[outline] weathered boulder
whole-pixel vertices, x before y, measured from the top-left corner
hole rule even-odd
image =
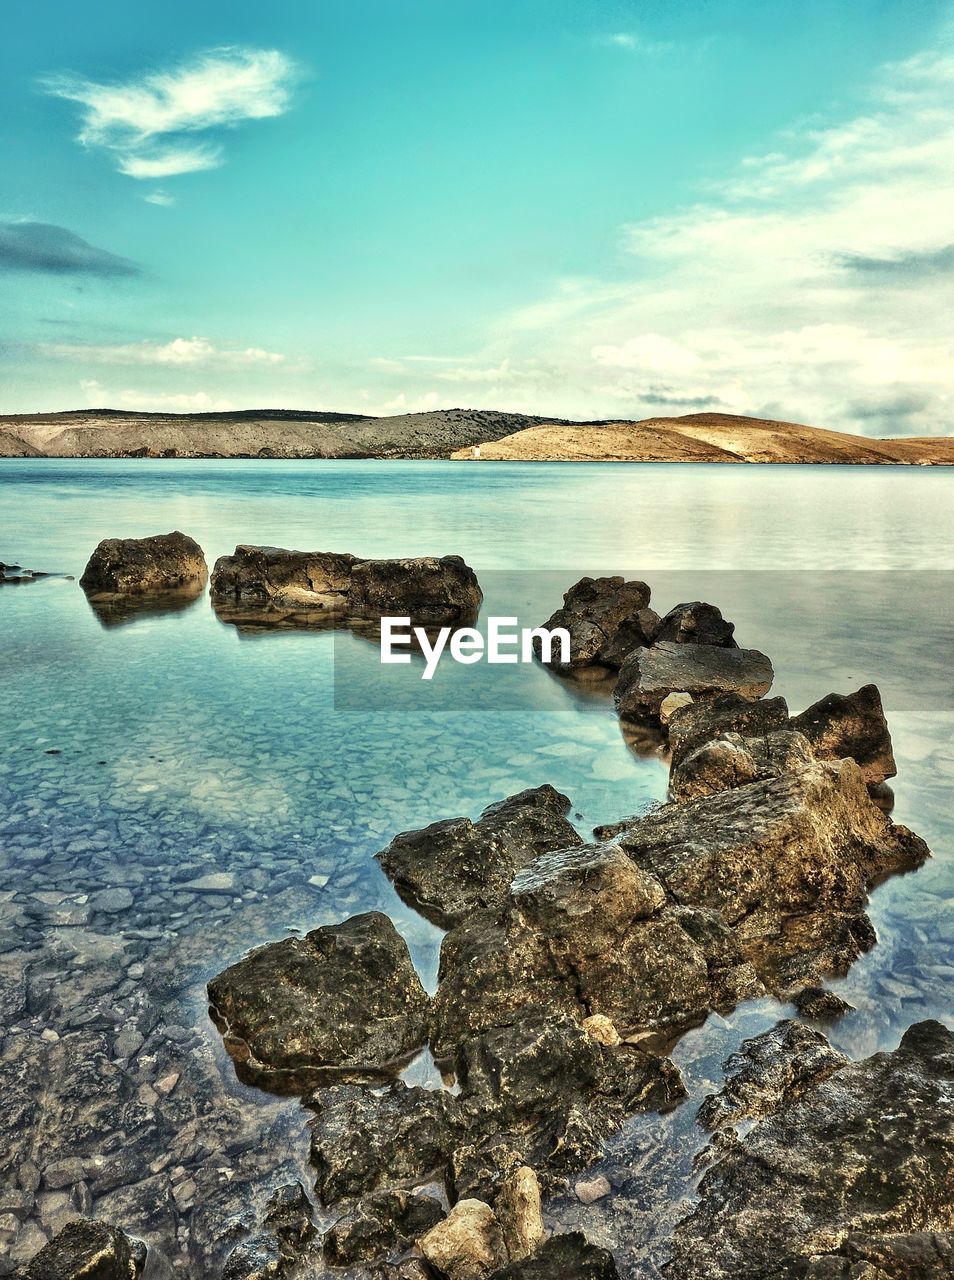
[[[736,733],[744,737],[758,737],[789,726],[789,710],[786,701],[780,697],[752,701],[733,692],[714,697],[710,700],[696,701],[681,707],[670,716],[667,727],[672,769],[677,770],[685,758],[701,746],[729,733]]]
[[[390,1254],[403,1252],[420,1236],[427,1232],[444,1218],[444,1208],[435,1197],[418,1192],[388,1188],[361,1199],[330,1227],[323,1240],[323,1255],[330,1265],[340,1267],[375,1261]]]
[[[817,1021],[832,1021],[853,1010],[853,1006],[833,992],[821,986],[813,985],[802,988],[792,996],[792,1002],[797,1010],[805,1017]]]
[[[426,1043],[428,998],[413,967],[406,944],[385,915],[373,912],[351,918],[340,925],[320,927],[301,938],[290,938],[258,948],[208,983],[211,1010],[232,1056],[250,1073],[300,1072],[341,1068],[370,1072],[387,1067]]]
[[[549,665],[554,669],[566,672],[593,664],[616,668],[634,646],[648,644],[659,617],[649,609],[650,589],[645,583],[616,576],[596,578],[583,577],[564,594],[564,604],[543,624],[546,629],[565,628],[570,636],[570,661],[562,663],[556,645]],[[537,644],[538,658],[541,647]]]
[[[204,586],[207,576],[207,567],[201,547],[191,538],[177,530],[168,534],[136,539],[106,539],[99,544],[93,553],[80,580],[80,584],[88,595],[109,594],[140,594],[192,589],[197,592]]]
[[[292,1183],[277,1189],[270,1197],[258,1231],[243,1241],[229,1254],[221,1280],[277,1280],[290,1274],[299,1263],[303,1250],[315,1233],[310,1203],[301,1183]]]
[[[810,764],[814,758],[809,742],[797,731],[781,729],[760,737],[744,737],[735,733],[728,733],[698,747],[671,769],[669,787],[671,796],[677,800],[684,800],[746,785],[752,782],[799,770]]]
[[[458,556],[378,560],[361,559],[348,553],[304,552],[264,546],[238,545],[233,555],[217,559],[210,584],[213,602],[265,606],[278,610],[318,610],[344,616],[372,618],[409,615],[421,622],[447,622],[475,618],[483,598],[474,571]]]
[[[683,644],[708,645],[733,648],[737,646],[734,637],[734,624],[724,619],[719,608],[710,604],[696,601],[677,605],[661,619],[653,635],[653,643],[668,641]]]
[[[123,1231],[106,1223],[84,1219],[78,1219],[69,1223],[24,1266],[14,1273],[16,1280],[135,1280],[142,1275],[146,1257],[146,1248],[140,1242],[131,1240]]]
[[[954,1124],[951,1100],[954,1089],[954,1034],[937,1022],[922,1022],[907,1030],[898,1049],[857,1062],[847,1060],[791,1098],[783,1089],[776,1109],[724,1151],[702,1180],[697,1207],[676,1230],[665,1275],[671,1280],[828,1280],[835,1277],[923,1279],[943,1275],[952,1255],[950,1232],[954,1229]]]
[[[714,697],[722,693],[735,693],[751,700],[761,698],[771,686],[773,678],[772,664],[766,656],[758,651],[702,644],[667,642],[656,642],[648,648],[635,649],[624,661],[614,691],[614,701],[619,715],[625,719],[650,719],[658,716],[662,702],[673,692],[687,692],[696,700]]]
[[[450,1280],[485,1280],[507,1262],[507,1254],[499,1221],[490,1206],[478,1199],[461,1199],[453,1206],[446,1217],[418,1240],[418,1245],[425,1258],[438,1273]]]
[[[869,684],[848,695],[829,694],[792,719],[792,726],[806,737],[816,758],[830,760],[852,758],[858,763],[868,785],[876,785],[897,774],[890,735],[877,686]]]
[[[620,1280],[619,1273],[612,1255],[607,1249],[591,1244],[579,1231],[549,1237],[533,1255],[524,1260],[508,1265],[494,1274],[493,1280]]]
[[[439,927],[451,928],[475,910],[502,903],[515,872],[541,852],[582,844],[581,838],[565,816],[570,806],[569,799],[547,784],[515,795],[486,808],[476,823],[465,817],[438,822],[420,830],[400,834],[376,857],[402,899]]]

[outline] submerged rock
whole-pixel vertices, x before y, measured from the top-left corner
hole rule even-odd
[[[101,542],[94,551],[80,580],[80,584],[88,595],[109,594],[141,594],[202,588],[207,578],[207,567],[201,547],[191,538],[177,530],[168,534],[136,539],[108,539]]]
[[[362,559],[348,553],[304,552],[272,547],[238,545],[233,555],[217,559],[212,575],[211,592],[214,602],[249,604],[277,609],[318,610],[354,617],[411,616],[420,622],[446,622],[475,618],[483,597],[474,571],[458,556],[374,560]]]
[[[588,1242],[581,1232],[573,1232],[550,1237],[533,1255],[523,1260],[509,1265],[494,1274],[493,1280],[621,1280],[611,1252]]]
[[[78,1219],[69,1223],[25,1265],[14,1273],[15,1280],[137,1280],[142,1276],[146,1258],[145,1245],[131,1239],[121,1230],[106,1223],[84,1219]]]
[[[802,1016],[818,1021],[827,1021],[834,1020],[853,1010],[853,1006],[833,992],[821,986],[814,985],[803,988],[792,997],[792,1002]]]
[[[353,917],[340,925],[320,927],[301,938],[290,938],[258,948],[207,984],[212,1011],[232,1056],[251,1073],[304,1072],[325,1068],[372,1072],[388,1066],[425,1044],[428,998],[413,967],[406,944],[385,915],[373,912]]]
[[[541,852],[582,844],[581,838],[565,816],[570,807],[569,798],[547,785],[517,794],[486,808],[476,823],[464,817],[435,823],[423,829],[400,834],[376,857],[402,899],[439,927],[451,928],[477,909],[502,903],[515,872]]]
[[[412,1191],[390,1189],[374,1193],[360,1200],[330,1227],[323,1240],[323,1255],[330,1265],[340,1267],[373,1261],[406,1250],[419,1237],[435,1226],[444,1216],[444,1208],[435,1197]]]
[[[240,1243],[230,1254],[222,1274],[222,1280],[277,1280],[291,1274],[298,1264],[303,1250],[315,1233],[310,1204],[301,1183],[294,1183],[279,1188],[270,1197],[259,1231]]]
[[[937,1022],[921,1022],[907,1030],[898,1049],[856,1063],[845,1059],[823,1078],[807,1085],[794,1099],[781,1092],[775,1110],[729,1148],[702,1179],[697,1207],[676,1231],[665,1273],[670,1280],[828,1280],[833,1277],[914,1279],[949,1274],[954,1207],[950,1192],[954,1173],[954,1125],[950,1103],[954,1089],[954,1034]]]
[[[872,786],[883,783],[897,772],[890,734],[884,714],[880,693],[876,685],[869,684],[848,695],[829,694],[792,719],[792,726],[806,737],[815,756],[820,759],[835,760],[848,757],[854,759],[861,768],[866,782]]]
[[[757,651],[702,644],[667,641],[655,643],[648,648],[634,650],[623,663],[614,692],[614,699],[618,713],[624,719],[647,719],[657,717],[663,701],[673,692],[686,692],[696,700],[714,697],[722,693],[734,693],[751,700],[761,698],[770,689],[773,679],[772,663],[765,655]]]
[[[560,661],[558,647],[555,647],[549,666],[556,670],[566,672],[593,664],[617,669],[630,650],[638,645],[648,644],[659,620],[657,615],[647,608],[650,598],[650,589],[644,582],[632,581],[617,576],[596,578],[583,577],[564,594],[564,604],[543,625],[546,629],[565,628],[570,636],[570,660],[566,664]]]
[[[710,604],[696,601],[677,605],[661,619],[653,635],[653,643],[668,641],[681,644],[708,645],[732,648],[738,647],[734,638],[734,624],[724,619],[719,608]]]

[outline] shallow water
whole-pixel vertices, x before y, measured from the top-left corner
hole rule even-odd
[[[143,1056],[179,1069],[175,1100],[198,1072],[192,1120],[206,1104],[234,1109],[233,1129],[279,1133],[288,1159],[233,1150],[235,1136],[185,1138],[179,1117],[169,1201],[150,1211],[156,1186],[138,1198],[87,1178],[96,1211],[131,1214],[124,1226],[192,1255],[192,1274],[201,1275],[212,1225],[199,1220],[207,1169],[225,1167],[251,1198],[304,1164],[303,1118],[297,1107],[239,1087],[204,1014],[203,982],[250,945],[379,906],[396,920],[428,985],[434,985],[440,934],[399,903],[371,857],[395,832],[466,812],[527,786],[550,782],[571,796],[580,830],[635,812],[665,795],[665,767],[628,749],[606,696],[567,684],[538,669],[443,668],[432,689],[413,677],[390,686],[368,641],[345,633],[287,631],[256,637],[217,620],[205,597],[178,612],[99,619],[75,581],[57,578],[0,589],[2,716],[0,723],[0,958],[10,976],[30,967],[25,1000],[14,1004],[0,1060],[10,1062],[41,1028],[143,1033],[140,983],[159,1016],[133,1054],[112,1052],[140,1090],[156,1081]],[[853,1057],[894,1045],[911,1021],[950,1014],[954,960],[954,811],[950,808],[954,734],[951,475],[939,469],[323,462],[0,460],[0,560],[78,577],[98,539],[184,529],[215,559],[241,541],[354,552],[368,556],[460,553],[476,569],[485,593],[484,614],[517,612],[526,624],[544,620],[580,573],[622,572],[649,580],[660,613],[682,599],[710,599],[736,622],[739,642],[768,652],[793,711],[830,691],[880,685],[898,756],[895,817],[921,833],[937,855],[923,870],[878,888],[870,910],[880,941],[835,988],[857,1007],[830,1034]],[[675,1051],[698,1096],[716,1079],[722,1056],[780,1014],[770,1001],[690,1033]],[[695,1097],[667,1122],[636,1120],[627,1141],[665,1131],[680,1157],[669,1185],[653,1174],[659,1198],[689,1194]],[[25,1256],[83,1200],[74,1189],[68,1204],[43,1191],[10,1256]],[[624,1220],[604,1204],[570,1211],[609,1242]],[[215,892],[187,887],[210,873],[226,877]],[[173,1141],[159,1123],[149,1153]]]

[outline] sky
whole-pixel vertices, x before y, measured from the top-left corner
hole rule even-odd
[[[176,411],[276,407],[386,414],[458,406],[602,420],[713,411],[768,416],[879,436],[954,434],[954,0],[606,0],[205,0],[5,0],[0,75],[0,413],[98,407]]]

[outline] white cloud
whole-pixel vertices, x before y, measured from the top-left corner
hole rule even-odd
[[[168,207],[173,206],[176,202],[174,197],[168,193],[160,189],[148,193],[143,196],[144,201],[159,206]]]
[[[656,57],[671,51],[673,47],[671,43],[662,41],[651,41],[632,31],[611,33],[598,39],[597,43],[602,45],[652,57]]]
[[[67,75],[48,76],[42,83],[49,94],[80,104],[82,125],[76,139],[85,146],[103,147],[114,154],[119,171],[138,179],[151,179],[216,167],[222,160],[220,146],[212,144],[189,145],[185,139],[195,133],[281,115],[291,106],[291,89],[298,75],[295,63],[278,51],[235,47],[211,50],[171,70],[150,72],[136,79],[109,84]]]
[[[285,366],[286,356],[254,347],[236,350],[216,347],[207,337],[187,338],[177,338],[162,344],[149,341],[115,345],[56,343],[42,344],[37,348],[40,354],[48,357],[115,365],[144,365],[148,366],[228,368]]]
[[[149,412],[218,412],[232,410],[235,406],[228,400],[203,391],[184,394],[158,394],[131,389],[121,390],[108,390],[95,380],[88,379],[80,381],[80,387],[86,396],[90,406],[94,408],[124,408]]]

